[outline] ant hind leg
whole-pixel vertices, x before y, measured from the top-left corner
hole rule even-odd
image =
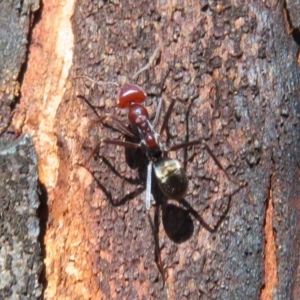
[[[162,277],[163,281],[163,285],[165,285],[166,280],[166,276],[162,261],[161,256],[158,237],[158,221],[159,217],[158,210],[159,207],[157,205],[154,218],[154,223],[152,220],[149,211],[147,211],[147,215],[148,219],[151,229],[154,238],[155,250],[155,261],[158,269]]]
[[[216,164],[224,173],[229,180],[235,184],[239,186],[241,185],[240,183],[233,179],[231,177],[214,154],[213,152],[206,143],[201,140],[196,140],[198,141],[193,141],[185,142],[181,144],[175,145],[169,148],[167,151],[174,151],[192,146],[200,145],[200,144],[204,145],[205,148]]]

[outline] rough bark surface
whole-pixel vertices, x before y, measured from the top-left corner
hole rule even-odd
[[[291,0],[293,1],[286,0],[285,2],[286,10],[290,23],[291,26],[293,30],[297,31],[297,35],[299,35],[300,25],[300,1],[298,0]]]
[[[20,93],[20,72],[26,60],[27,52],[28,37],[31,21],[32,13],[39,8],[39,1],[31,0],[26,1],[15,1],[11,2],[7,1],[1,1],[0,6],[0,89],[0,135],[4,133],[10,125],[12,114],[12,108],[14,107],[16,99]]]
[[[299,144],[299,67],[297,63],[299,47],[294,35],[288,35],[285,13],[289,6],[271,1],[193,1],[176,3],[155,1],[126,1],[97,2],[85,1],[58,3],[46,1],[41,20],[33,32],[33,39],[37,42],[32,47],[27,70],[22,87],[22,100],[16,111],[15,121],[26,110],[26,116],[23,131],[32,133],[39,156],[40,181],[47,187],[49,214],[45,239],[46,255],[45,259],[47,287],[45,297],[49,299],[249,299],[296,299],[299,294]],[[159,98],[165,101],[164,113],[171,97],[183,100],[187,104],[177,101],[169,126],[168,144],[173,144],[201,138],[206,141],[227,171],[239,182],[247,182],[246,186],[240,187],[228,180],[201,146],[179,151],[170,155],[179,159],[185,168],[189,179],[189,189],[184,203],[169,201],[168,205],[161,205],[162,200],[154,186],[153,195],[157,205],[150,210],[157,227],[161,256],[166,275],[165,286],[155,264],[155,251],[153,235],[146,216],[144,197],[146,162],[141,153],[133,153],[120,147],[102,146],[98,157],[84,164],[101,138],[122,138],[120,133],[101,124],[97,115],[112,114],[126,124],[126,111],[116,108],[117,88],[110,85],[104,87],[94,86],[88,80],[73,79],[77,76],[87,76],[95,80],[111,81],[122,84],[146,63],[162,41],[162,52],[154,67],[139,76],[138,82],[148,93],[147,107],[150,113],[156,112]],[[209,230],[217,224],[221,225],[214,231]]]
[[[2,139],[0,145],[0,211],[0,234],[1,256],[0,299],[40,299],[42,294],[43,287],[39,280],[43,267],[39,237],[40,232],[39,221],[37,214],[37,210],[39,206],[39,200],[37,192],[37,183],[38,179],[37,166],[37,157],[30,137],[26,134],[22,139],[14,142],[6,142]]]
[[[17,139],[9,131],[14,108],[20,95],[20,81],[22,77],[22,71],[27,55],[28,38],[33,12],[39,8],[39,1],[0,1],[0,8],[0,267],[1,271],[0,280],[0,299],[41,299],[43,287],[39,280],[43,268],[40,242],[39,238],[40,230],[39,218],[37,216],[39,201],[37,190],[38,183],[37,158],[30,136],[26,135]],[[23,122],[20,115],[17,122]]]

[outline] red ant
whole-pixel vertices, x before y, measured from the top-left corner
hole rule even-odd
[[[195,140],[168,147],[160,141],[160,136],[167,127],[176,100],[172,99],[165,116],[159,133],[156,132],[154,128],[158,121],[162,104],[160,101],[153,123],[151,123],[147,109],[143,104],[147,100],[147,95],[143,89],[139,86],[134,84],[126,84],[121,87],[117,84],[113,82],[97,82],[85,76],[78,76],[74,78],[81,78],[89,80],[98,85],[112,84],[120,88],[118,99],[117,107],[128,110],[128,119],[130,124],[130,128],[124,126],[122,122],[110,115],[106,115],[100,119],[104,123],[108,121],[113,122],[118,129],[131,137],[138,137],[140,142],[136,143],[120,140],[104,139],[97,145],[87,161],[88,162],[98,149],[102,142],[108,144],[120,146],[127,148],[142,148],[148,159],[146,186],[146,209],[149,211],[151,203],[152,170],[153,170],[159,187],[161,191],[167,199],[180,200],[184,198],[186,194],[188,186],[188,180],[185,172],[178,160],[169,158],[166,155],[168,152],[201,144],[204,146],[219,168],[224,172],[228,179],[237,184],[228,174],[206,143],[201,140]],[[156,50],[147,64],[131,78],[136,79],[140,73],[149,69],[153,64],[160,50]],[[155,240],[156,248],[156,252],[159,262],[158,268],[165,282],[164,273],[159,252],[158,240]],[[148,212],[149,221],[154,234],[154,227]]]

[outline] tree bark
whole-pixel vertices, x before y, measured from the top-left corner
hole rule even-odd
[[[34,28],[28,64],[22,87],[22,95],[13,119],[16,128],[32,135],[39,159],[39,177],[47,192],[49,214],[45,239],[45,298],[50,299],[248,299],[296,299],[299,294],[299,172],[299,53],[298,28],[293,27],[290,9],[292,1],[286,3],[270,1],[192,1],[185,3],[146,1],[48,2],[44,4],[40,22]],[[126,111],[116,107],[118,88],[112,85],[98,86],[76,76],[87,76],[93,80],[119,83],[132,82],[133,74],[146,64],[161,42],[161,53],[154,66],[140,75],[137,82],[149,94],[145,104],[151,115],[155,113],[160,97],[164,100],[163,116],[171,98],[178,99],[170,121],[167,142],[171,144],[203,139],[233,179],[239,182],[240,186],[229,180],[203,147],[194,147],[169,154],[182,163],[189,179],[189,188],[184,201],[170,201],[164,206],[155,185],[152,194],[157,203],[151,209],[150,214],[158,231],[159,247],[166,278],[165,285],[155,263],[154,238],[146,216],[144,195],[147,159],[141,154],[110,145],[101,146],[97,158],[88,159],[101,138],[123,138],[119,132],[102,124],[97,116],[108,113],[128,124]],[[19,119],[26,114],[24,124],[17,128]]]
[[[37,158],[30,135],[25,135],[16,139],[10,127],[15,105],[20,96],[20,86],[27,55],[27,41],[34,11],[38,10],[39,2],[34,1],[0,1],[0,8],[0,267],[1,271],[0,282],[0,299],[40,299],[44,288],[39,280],[43,269],[42,254],[40,242],[41,234],[38,213],[39,201],[37,185],[38,181]],[[20,115],[18,123],[22,120]]]

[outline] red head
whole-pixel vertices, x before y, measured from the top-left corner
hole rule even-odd
[[[119,101],[117,105],[120,108],[124,108],[128,107],[130,103],[141,103],[145,101],[147,96],[143,89],[136,85],[130,84],[125,84],[121,89],[119,95]]]

